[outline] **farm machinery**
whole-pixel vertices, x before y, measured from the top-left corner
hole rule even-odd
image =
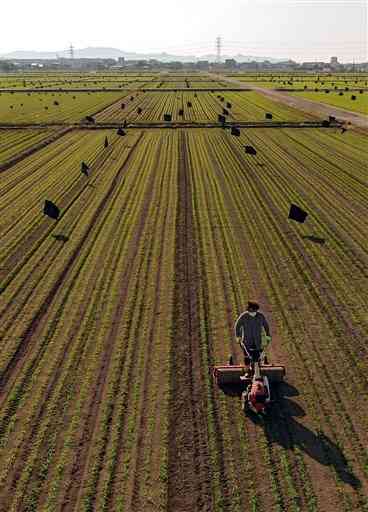
[[[270,364],[267,359],[265,352],[255,351],[250,355],[241,342],[243,349],[248,357],[245,358],[250,364],[239,365],[233,364],[233,358],[231,355],[227,365],[213,367],[213,375],[218,386],[226,393],[236,394],[241,395],[241,404],[244,412],[252,411],[257,414],[265,415],[274,401],[273,396],[274,392],[273,387],[284,380],[285,372],[285,366]]]

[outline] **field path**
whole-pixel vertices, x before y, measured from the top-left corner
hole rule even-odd
[[[179,201],[177,214],[176,255],[176,270],[174,300],[174,319],[171,379],[172,392],[170,412],[169,465],[168,509],[178,511],[211,511],[211,478],[210,457],[206,429],[206,419],[201,392],[203,388],[200,363],[201,359],[200,354],[201,348],[198,309],[198,286],[200,279],[198,264],[195,254],[196,242],[194,238],[191,189],[188,173],[188,157],[186,135],[183,131],[180,142],[178,192]]]
[[[222,75],[216,75],[217,78],[223,80],[242,86],[246,89],[252,88],[251,89],[262,94],[272,100],[283,103],[291,107],[313,114],[319,117],[324,116],[322,117],[334,116],[343,121],[352,123],[354,125],[364,129],[368,129],[368,117],[364,115],[338,108],[325,104],[309,100],[305,98],[290,96],[287,93],[257,86],[253,84],[239,81]]]

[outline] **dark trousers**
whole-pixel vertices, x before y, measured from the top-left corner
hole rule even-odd
[[[251,347],[249,347],[245,345],[245,351],[243,348],[244,356],[244,363],[247,364],[253,363],[259,361],[262,350],[255,349]]]

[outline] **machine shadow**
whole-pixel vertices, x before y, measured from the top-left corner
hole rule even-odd
[[[298,393],[296,389],[288,384],[282,383],[276,388],[276,401],[272,409],[267,417],[261,418],[254,414],[249,414],[248,417],[255,423],[262,425],[264,429],[268,440],[270,444],[277,443],[285,449],[289,450],[297,447],[320,464],[327,466],[333,466],[339,478],[345,483],[358,490],[361,486],[361,481],[357,478],[349,467],[348,463],[341,449],[321,431],[314,432],[294,419],[305,416],[305,411],[295,402],[287,398],[288,396],[297,396]],[[290,395],[290,391],[295,394]]]
[[[324,238],[319,237],[312,235],[303,235],[302,238],[313,242],[322,245],[324,245],[326,241]]]
[[[233,385],[222,385],[224,386],[219,385],[219,390],[224,394],[228,396],[235,397],[239,397],[240,400],[240,398],[242,393],[245,388],[245,386]]]

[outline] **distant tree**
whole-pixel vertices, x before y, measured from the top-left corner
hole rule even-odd
[[[11,63],[6,61],[0,61],[0,70],[6,72],[12,71],[16,69],[15,68],[14,64]]]

